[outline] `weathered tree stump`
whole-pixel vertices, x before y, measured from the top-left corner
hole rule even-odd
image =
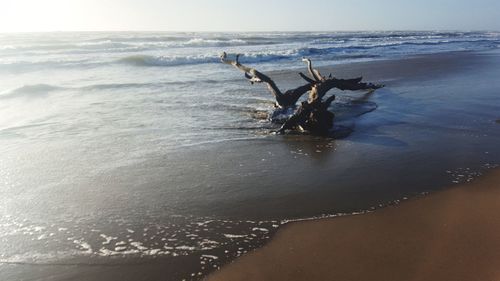
[[[244,73],[245,77],[252,83],[265,83],[276,101],[276,108],[279,113],[293,111],[294,113],[286,119],[281,127],[277,132],[282,133],[291,130],[306,132],[316,135],[328,135],[329,131],[333,126],[334,114],[327,109],[336,97],[333,95],[323,101],[323,97],[332,89],[349,90],[353,91],[358,90],[375,90],[384,86],[382,85],[361,82],[363,77],[348,79],[337,79],[330,74],[328,77],[322,76],[318,70],[313,68],[311,60],[307,58],[301,59],[307,63],[307,67],[310,77],[300,72],[299,74],[307,83],[299,87],[282,92],[271,78],[253,68],[242,65],[239,61],[240,54],[236,55],[235,60],[229,60],[226,53],[224,51],[220,58],[222,63],[228,64],[233,66]],[[310,92],[307,101],[302,102],[300,106],[295,110],[297,101],[307,92]]]

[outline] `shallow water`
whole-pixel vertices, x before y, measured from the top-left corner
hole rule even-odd
[[[234,34],[73,33],[0,35],[0,213],[0,275],[10,280],[44,276],[57,276],[61,279],[106,271],[110,278],[135,278],[124,273],[135,266],[156,274],[168,274],[172,280],[201,276],[227,260],[263,243],[284,220],[366,210],[403,198],[435,190],[450,184],[471,180],[488,168],[499,164],[499,94],[498,67],[500,59],[495,51],[447,53],[453,51],[494,49],[498,47],[498,34],[492,33],[392,33],[275,34],[255,34],[244,37]],[[295,135],[277,136],[270,133],[276,127],[260,117],[272,110],[272,98],[262,85],[249,85],[236,70],[216,62],[221,49],[246,53],[242,60],[266,71],[284,88],[300,85],[295,68],[304,68],[299,58],[306,54],[325,66],[322,70],[343,77],[365,76],[366,80],[385,83],[387,87],[372,94],[336,92],[338,98],[332,108],[336,113],[338,127],[353,130],[346,137],[337,140]],[[412,59],[384,61],[426,53],[442,53]]]

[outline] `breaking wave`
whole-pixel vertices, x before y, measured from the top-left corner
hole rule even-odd
[[[415,54],[433,52],[488,49],[497,48],[500,41],[495,41],[483,39],[472,39],[459,41],[447,40],[424,41],[406,42],[408,41],[388,42],[380,42],[365,44],[355,43],[350,45],[346,44],[338,44],[327,46],[320,45],[316,46],[261,51],[243,52],[242,61],[249,63],[258,63],[288,60],[295,60],[305,56],[312,57],[316,59],[337,60],[362,59],[366,59],[382,57],[389,55],[394,55],[402,52]],[[136,55],[128,56],[118,61],[138,66],[174,66],[213,63],[219,63],[219,54],[213,52],[196,55],[182,56],[166,56]]]
[[[118,62],[137,66],[175,66],[196,64],[219,63],[219,54],[207,54],[195,56],[162,56],[140,55],[136,55],[128,56],[118,60]],[[245,62],[255,63],[262,62],[266,62],[280,60],[298,56],[300,52],[296,50],[289,52],[268,52],[262,53],[244,54]]]
[[[119,62],[131,65],[140,66],[174,66],[190,64],[211,63],[217,62],[217,56],[204,56],[202,55],[198,56],[174,57],[160,56],[142,55],[133,55],[117,60]]]
[[[55,86],[47,84],[35,84],[33,85],[25,85],[21,87],[10,90],[5,91],[0,93],[0,99],[3,99],[19,97],[21,96],[26,97],[32,97],[44,95],[48,93],[49,92],[64,89],[61,87]]]
[[[160,33],[156,34],[140,33],[107,34],[101,33],[77,35],[73,34],[61,35],[54,40],[36,34],[30,38],[0,37],[0,71],[25,71],[42,70],[48,67],[65,68],[98,67],[116,63],[137,66],[160,66],[164,67],[215,63],[219,62],[218,56],[223,49],[231,53],[239,52],[243,54],[242,63],[259,63],[283,61],[291,62],[303,56],[307,56],[317,61],[343,61],[379,58],[387,58],[403,55],[416,55],[440,52],[455,51],[496,49],[500,44],[500,34],[493,32],[333,32],[331,33],[261,33],[249,34],[225,33]]]

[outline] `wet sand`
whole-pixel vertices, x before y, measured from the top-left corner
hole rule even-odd
[[[487,175],[467,184],[458,185],[450,189],[414,199],[367,214],[292,223],[280,229],[274,239],[267,245],[262,248],[244,256],[208,277],[208,281],[231,280],[335,280],[352,281],[367,280],[375,281],[406,280],[500,280],[500,214],[497,209],[500,204],[500,169],[495,169]]]

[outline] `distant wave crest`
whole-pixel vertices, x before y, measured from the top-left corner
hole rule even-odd
[[[118,62],[138,66],[175,66],[189,64],[195,64],[215,62],[217,61],[217,57],[201,56],[172,57],[162,56],[139,55],[131,55],[118,60]]]
[[[23,96],[28,97],[32,97],[44,95],[48,93],[49,92],[64,89],[61,87],[55,86],[47,84],[35,84],[31,85],[26,85],[10,90],[5,91],[0,93],[0,99],[14,98],[17,97]]]
[[[206,55],[190,56],[174,56],[170,57],[166,56],[137,55],[128,56],[118,60],[118,62],[137,66],[173,66],[197,64],[212,63],[219,63],[219,54],[204,54]],[[255,53],[243,54],[245,58],[245,62],[255,63],[272,61],[276,60],[289,58],[292,56],[296,56],[300,53],[296,50],[281,52],[271,52]]]
[[[242,62],[253,63],[284,61],[295,61],[306,55],[317,61],[340,61],[424,54],[438,52],[493,49],[500,47],[500,34],[493,32],[435,32],[342,32],[320,33],[257,33],[253,34],[221,33],[192,33],[152,34],[148,33],[124,34],[96,34],[77,37],[73,34],[64,35],[56,40],[47,40],[42,37],[19,40],[0,38],[0,71],[28,71],[52,68],[98,67],[111,64],[122,64],[141,67],[150,66],[166,67],[187,65],[219,63],[218,53],[224,50],[231,52],[239,52],[243,54]]]

